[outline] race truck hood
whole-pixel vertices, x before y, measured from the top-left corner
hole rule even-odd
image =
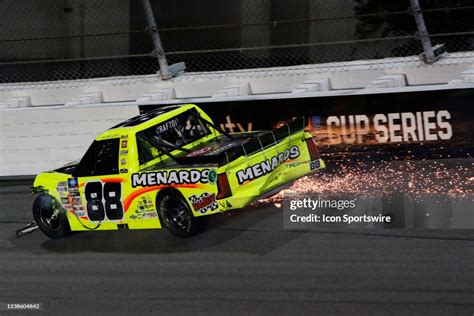
[[[80,161],[81,160],[75,160],[77,161],[70,162],[59,168],[51,171],[54,172],[55,172],[67,174],[71,175],[74,172],[78,165]]]

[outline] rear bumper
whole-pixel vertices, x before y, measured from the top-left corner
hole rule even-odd
[[[327,167],[322,159],[318,159],[311,161],[310,160],[286,165],[280,172],[268,177],[264,185],[255,190],[239,190],[239,187],[235,188],[232,188],[233,195],[229,198],[218,200],[221,212],[229,210],[243,208],[261,199],[267,198],[278,193],[283,190],[289,187],[297,180],[301,178],[315,173]]]

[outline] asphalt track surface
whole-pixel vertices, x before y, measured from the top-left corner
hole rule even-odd
[[[31,220],[31,208],[33,197],[27,192],[32,180],[3,182],[0,187],[0,303],[43,303],[43,312],[26,312],[0,311],[0,316],[26,314],[68,315],[211,314],[228,315],[257,314],[280,315],[293,314],[326,315],[398,315],[402,314],[447,315],[474,315],[474,234],[472,230],[441,231],[375,230],[302,232],[283,230],[281,210],[271,205],[262,205],[212,217],[206,232],[191,239],[177,239],[164,230],[78,233],[68,239],[56,241],[50,240],[38,231],[18,239],[14,235],[14,231]]]

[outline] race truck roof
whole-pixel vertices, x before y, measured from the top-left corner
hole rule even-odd
[[[165,113],[172,111],[172,110],[180,108],[180,106],[178,105],[174,105],[170,106],[162,107],[143,113],[138,115],[120,123],[110,128],[110,130],[118,128],[129,127],[136,126]]]
[[[160,121],[164,121],[180,114],[181,113],[191,109],[199,109],[195,104],[184,104],[182,105],[174,105],[162,107],[140,114],[124,121],[116,125],[97,136],[95,140],[102,140],[120,137],[122,135],[128,134],[133,131],[139,131],[152,126]],[[199,111],[200,115],[208,119],[207,115],[203,112]],[[161,120],[154,120],[159,116]]]

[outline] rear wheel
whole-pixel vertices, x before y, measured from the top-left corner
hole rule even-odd
[[[35,199],[33,206],[33,215],[36,222],[41,231],[50,238],[54,239],[58,239],[63,238],[67,236],[71,233],[70,227],[67,218],[66,213],[62,211],[56,200],[51,196],[46,194],[42,194]]]
[[[173,235],[184,238],[193,236],[205,229],[207,219],[206,217],[194,217],[194,216],[188,204],[180,192],[173,190],[168,190],[160,193],[157,198],[157,210],[162,226],[166,227]]]

